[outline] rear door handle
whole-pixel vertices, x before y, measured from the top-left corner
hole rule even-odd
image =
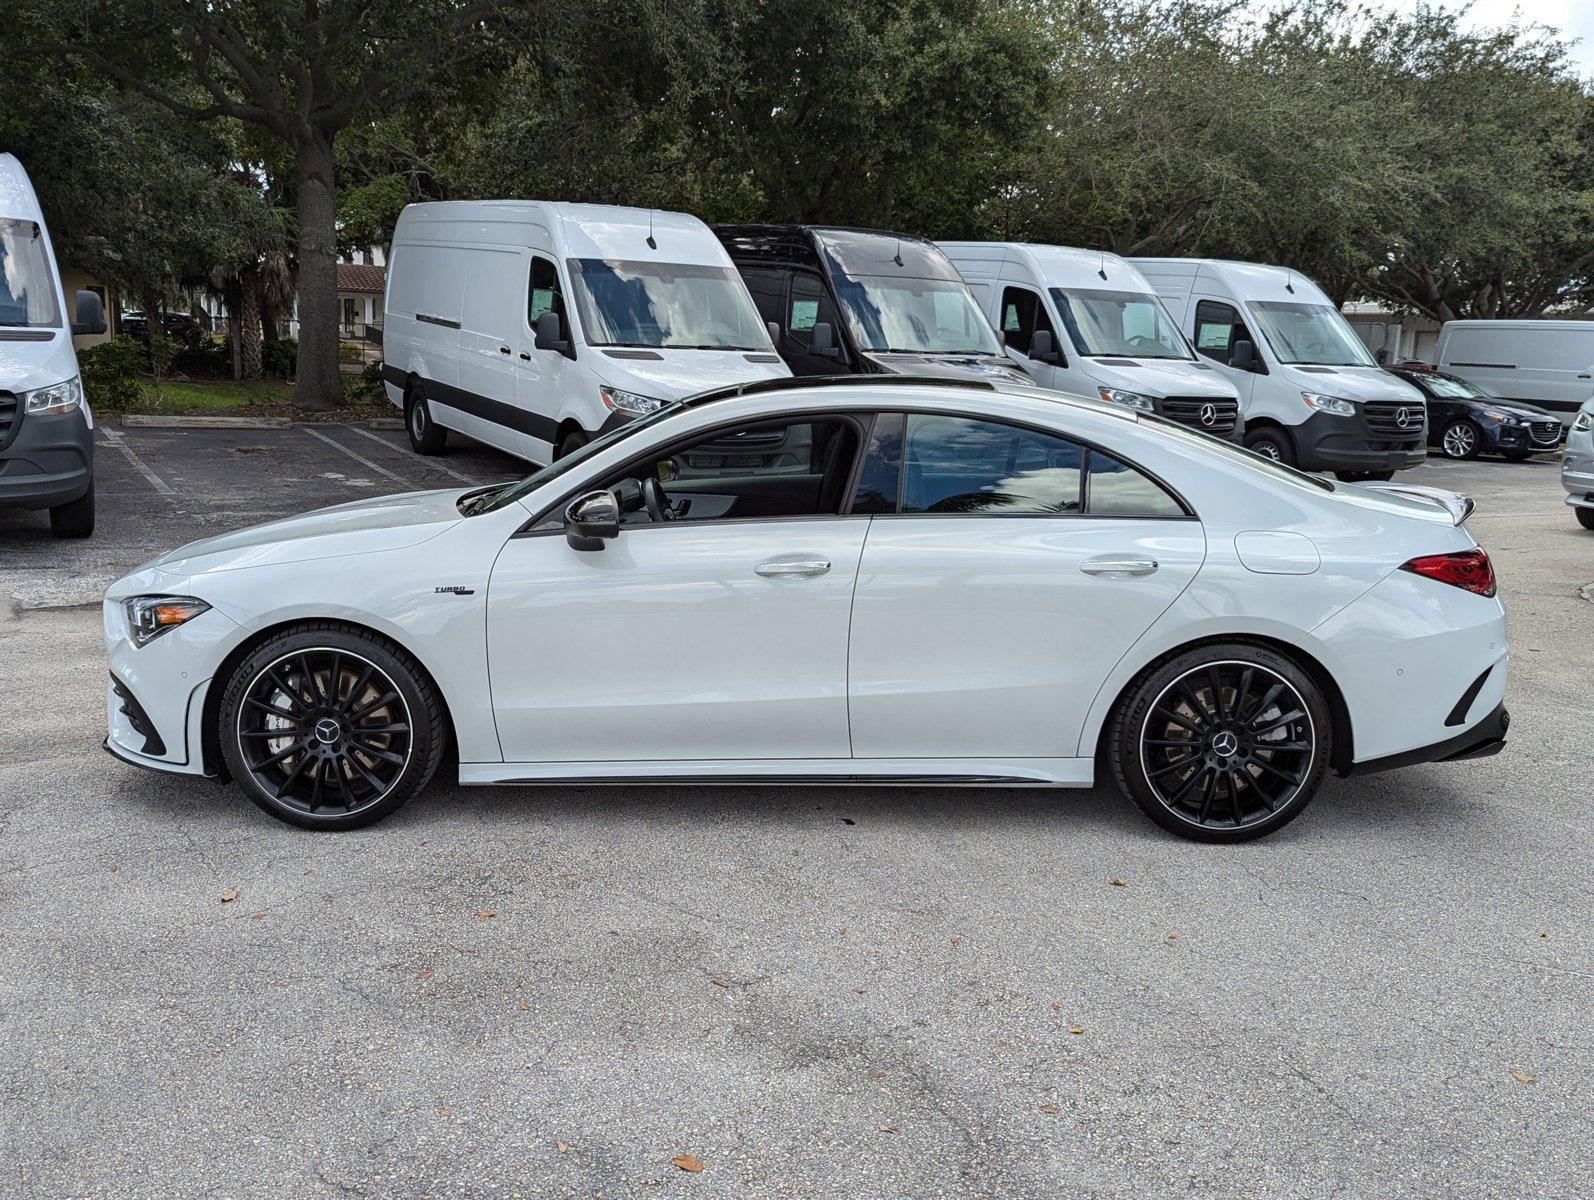
[[[1088,559],[1082,562],[1079,569],[1086,574],[1097,576],[1104,575],[1118,575],[1141,576],[1149,575],[1158,570],[1159,563],[1154,559],[1107,555]]]
[[[499,353],[505,355],[509,355],[511,352],[511,348],[507,346],[500,346],[498,349]]]
[[[757,575],[767,578],[794,577],[804,578],[822,576],[830,570],[831,564],[829,560],[791,557],[781,557],[767,560],[758,564],[754,569]]]

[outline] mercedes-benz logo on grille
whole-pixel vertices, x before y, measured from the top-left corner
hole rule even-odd
[[[1410,415],[1409,410],[1405,407],[1400,407],[1395,414],[1395,423],[1401,428],[1406,428],[1410,422]]]
[[[1201,424],[1205,426],[1210,426],[1215,424],[1217,419],[1217,410],[1214,404],[1210,403],[1204,403],[1199,410],[1199,419]]]

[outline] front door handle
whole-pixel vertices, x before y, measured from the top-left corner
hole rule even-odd
[[[821,576],[830,570],[831,564],[829,560],[785,557],[767,560],[758,564],[754,569],[757,575],[767,578],[794,577],[805,578]]]
[[[1154,559],[1107,555],[1088,559],[1080,563],[1080,571],[1090,575],[1118,575],[1141,576],[1149,575],[1158,570],[1159,563]]]
[[[498,349],[499,354],[508,355],[511,353],[511,347],[501,345]]]

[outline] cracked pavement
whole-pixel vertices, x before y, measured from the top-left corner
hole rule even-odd
[[[1479,499],[1471,528],[1495,559],[1512,622],[1511,745],[1497,758],[1329,783],[1307,814],[1270,840],[1224,849],[1164,836],[1113,791],[615,788],[462,789],[444,780],[380,827],[329,837],[277,825],[227,787],[126,768],[102,753],[104,668],[95,609],[54,608],[148,553],[221,523],[196,490],[203,454],[175,466],[147,436],[138,452],[175,485],[152,534],[112,520],[90,546],[35,544],[21,515],[0,518],[0,540],[24,594],[21,615],[0,615],[0,1197],[348,1196],[1575,1197],[1594,1175],[1588,1082],[1594,1075],[1590,696],[1594,659],[1594,543],[1561,504],[1554,462],[1433,464],[1415,474]],[[359,448],[402,474],[405,452]],[[316,504],[342,498],[352,485],[329,479]],[[226,469],[273,471],[265,452]],[[705,1164],[693,1175],[671,1164],[683,1152]],[[490,475],[502,463],[441,462]]]

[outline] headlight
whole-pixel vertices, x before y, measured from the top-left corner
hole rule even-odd
[[[1302,400],[1308,407],[1320,412],[1347,417],[1354,416],[1356,411],[1353,402],[1346,399],[1309,392],[1302,392]]]
[[[1516,426],[1523,423],[1519,418],[1512,414],[1498,410],[1485,408],[1481,410],[1482,415],[1497,421],[1506,426]]]
[[[135,597],[127,600],[125,606],[130,634],[136,646],[142,647],[162,634],[208,611],[211,606],[194,597],[158,596]]]
[[[59,384],[25,393],[25,412],[29,414],[51,414],[68,412],[82,404],[84,397],[79,377],[74,377]]]
[[[661,400],[600,384],[600,396],[605,406],[611,410],[633,416],[642,416],[659,409],[665,402]]]
[[[1594,412],[1586,410],[1579,412],[1572,425],[1572,430],[1580,432],[1594,428]]]
[[[1098,390],[1099,397],[1104,401],[1143,411],[1154,411],[1155,405],[1151,397],[1125,390],[1101,386]]]

